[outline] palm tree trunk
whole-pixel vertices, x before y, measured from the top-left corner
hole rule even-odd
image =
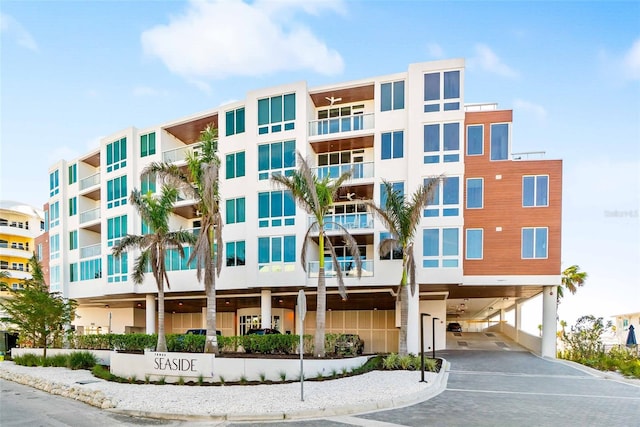
[[[164,278],[159,284],[158,293],[158,340],[156,348],[156,352],[167,352],[167,347],[165,335],[165,312],[164,289]]]
[[[211,259],[212,267],[211,283],[207,285],[206,293],[207,295],[207,308],[206,319],[207,333],[204,352],[207,353],[212,353],[217,355],[219,351],[216,332],[217,323],[216,314],[217,314],[216,307],[215,266],[213,259]]]
[[[314,352],[317,357],[325,357],[325,339],[326,317],[326,292],[325,273],[324,250],[324,236],[322,231],[319,236],[319,266],[317,291],[316,326],[316,330],[314,338]]]
[[[403,272],[400,289],[400,299],[401,321],[399,339],[399,346],[398,355],[408,355],[407,340],[408,316],[409,303],[408,305],[409,296],[407,280],[407,274],[406,257],[403,255]]]

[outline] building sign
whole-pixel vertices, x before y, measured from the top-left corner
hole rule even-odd
[[[146,373],[150,375],[191,377],[198,377],[201,375],[204,377],[213,377],[213,369],[215,354],[191,353],[174,353],[152,352],[145,353],[146,365]]]

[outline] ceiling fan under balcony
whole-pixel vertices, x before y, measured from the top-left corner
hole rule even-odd
[[[341,195],[340,198],[347,199],[348,201],[352,201],[355,200],[356,193],[352,192],[347,192],[346,195]]]

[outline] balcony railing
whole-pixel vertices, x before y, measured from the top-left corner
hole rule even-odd
[[[336,223],[341,225],[348,230],[369,229],[373,229],[373,216],[369,213],[347,213],[341,214],[328,215],[324,217],[325,227],[325,231],[336,231],[341,230],[336,224]],[[315,220],[315,217],[310,216],[308,219],[308,223],[309,227]]]
[[[80,258],[82,259],[87,258],[96,257],[101,255],[101,244],[95,244],[93,245],[85,246],[80,248]]]
[[[9,222],[8,221],[4,219],[0,219],[0,226],[6,226],[16,228],[29,230],[29,223],[27,222],[19,222],[15,221]]]
[[[89,210],[80,213],[79,217],[80,219],[80,224],[81,224],[99,219],[100,219],[101,215],[100,212],[100,208],[97,208]]]
[[[361,162],[359,163],[349,163],[345,164],[321,166],[313,168],[313,172],[321,179],[327,176],[334,178],[338,178],[343,173],[351,171],[352,173],[351,179],[373,178],[374,174],[374,162]]]
[[[308,136],[317,136],[372,129],[374,128],[374,113],[366,113],[347,116],[335,117],[310,121],[309,123]]]
[[[100,172],[94,174],[84,178],[80,180],[79,185],[79,189],[82,190],[95,186],[100,184]]]
[[[188,153],[192,153],[197,152],[200,147],[200,144],[195,145],[187,146],[169,150],[163,152],[163,161],[171,163],[180,161],[184,161],[186,158]]]
[[[344,277],[357,277],[357,273],[354,261],[352,260],[340,260],[339,263]],[[373,277],[373,260],[362,260],[362,277]],[[330,259],[325,259],[325,277],[329,278],[337,276],[333,263]],[[319,271],[319,261],[311,261],[308,265],[308,277],[318,277]]]
[[[511,155],[512,160],[524,160],[543,159],[545,156],[546,152],[544,151],[535,151],[531,152],[527,152],[513,153]]]
[[[3,241],[1,242],[0,243],[0,248],[4,248],[8,249],[9,248],[18,250],[29,251],[29,245],[28,243],[16,242],[11,242],[9,245],[9,242]]]

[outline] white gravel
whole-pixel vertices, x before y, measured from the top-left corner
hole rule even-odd
[[[341,379],[322,381],[304,381],[304,401],[301,401],[301,389],[299,381],[295,383],[268,385],[200,386],[119,384],[98,379],[86,370],[73,371],[63,368],[24,367],[6,361],[0,363],[0,377],[36,387],[57,394],[78,399],[99,407],[150,415],[176,415],[209,416],[233,418],[270,417],[297,417],[361,412],[414,402],[429,394],[427,389],[432,389],[438,374],[425,372],[426,383],[419,382],[421,373],[413,371],[375,371],[365,374]]]

